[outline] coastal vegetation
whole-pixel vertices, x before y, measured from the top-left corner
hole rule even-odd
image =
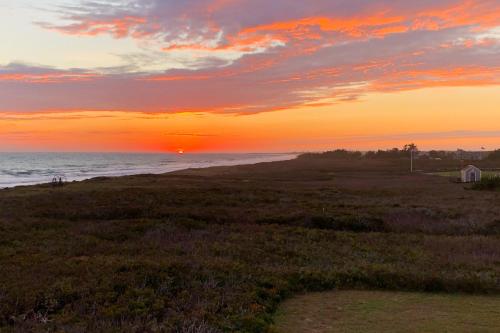
[[[499,190],[500,188],[500,175],[498,174],[494,174],[496,175],[491,175],[483,176],[481,180],[481,181],[478,182],[474,184],[473,188],[479,190],[487,190],[492,191]]]
[[[348,155],[343,157],[308,155],[289,161],[243,166],[188,170],[162,175],[149,175],[96,179],[54,187],[43,185],[0,190],[0,332],[264,332],[273,330],[276,310],[284,300],[303,292],[337,290],[374,290],[499,296],[500,292],[500,214],[500,193],[492,191],[471,191],[469,185],[457,184],[446,178],[424,174],[446,170],[457,161],[423,159],[418,165],[425,173],[408,173],[409,157],[365,158]],[[493,161],[480,161],[486,165],[495,166]]]

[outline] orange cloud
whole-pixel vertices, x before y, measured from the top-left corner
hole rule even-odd
[[[398,16],[386,16],[382,13],[378,14],[360,17],[346,18],[347,19],[324,17],[311,17],[288,21],[275,23],[244,29],[240,34],[248,34],[262,32],[282,31],[288,33],[297,39],[309,39],[310,34],[315,27],[323,31],[332,31],[341,32],[353,37],[359,37],[365,34],[363,31],[369,28],[385,26],[391,24],[400,23],[404,21],[404,17]],[[312,39],[318,38],[319,35],[312,33]]]
[[[408,90],[412,89],[423,88],[451,86],[475,86],[500,85],[500,67],[492,67],[470,66],[468,67],[459,67],[428,69],[404,70],[392,73],[388,73],[383,77],[376,80],[371,83],[371,89],[378,92],[383,91]]]
[[[465,0],[454,5],[430,10],[425,10],[417,15],[415,23],[415,28],[422,29],[436,30],[458,26],[476,25],[482,28],[491,28],[500,25],[500,13],[498,1],[494,0]]]

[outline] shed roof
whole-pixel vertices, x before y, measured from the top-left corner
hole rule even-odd
[[[469,165],[467,166],[461,170],[464,171],[468,171],[472,169],[479,170],[480,170],[479,168],[473,165]]]

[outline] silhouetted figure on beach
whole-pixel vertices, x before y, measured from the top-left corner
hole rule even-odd
[[[64,182],[62,177],[60,177],[54,176],[51,183],[53,187],[57,187],[64,186]]]

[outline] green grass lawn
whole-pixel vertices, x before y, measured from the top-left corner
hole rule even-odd
[[[437,176],[448,177],[459,178],[460,176],[460,171],[444,171],[440,172],[437,172],[429,173],[429,175],[433,175]]]
[[[437,172],[429,173],[430,175],[434,175],[438,176],[447,177],[459,178],[461,176],[460,171],[444,171],[440,172]],[[496,171],[482,171],[482,176],[485,177],[492,177],[500,175],[500,172]]]
[[[338,291],[336,292],[313,293],[291,299],[283,304],[276,317],[276,331],[285,333],[314,332],[318,333],[337,332],[468,332],[500,332],[500,296],[481,296],[414,293],[371,291]]]

